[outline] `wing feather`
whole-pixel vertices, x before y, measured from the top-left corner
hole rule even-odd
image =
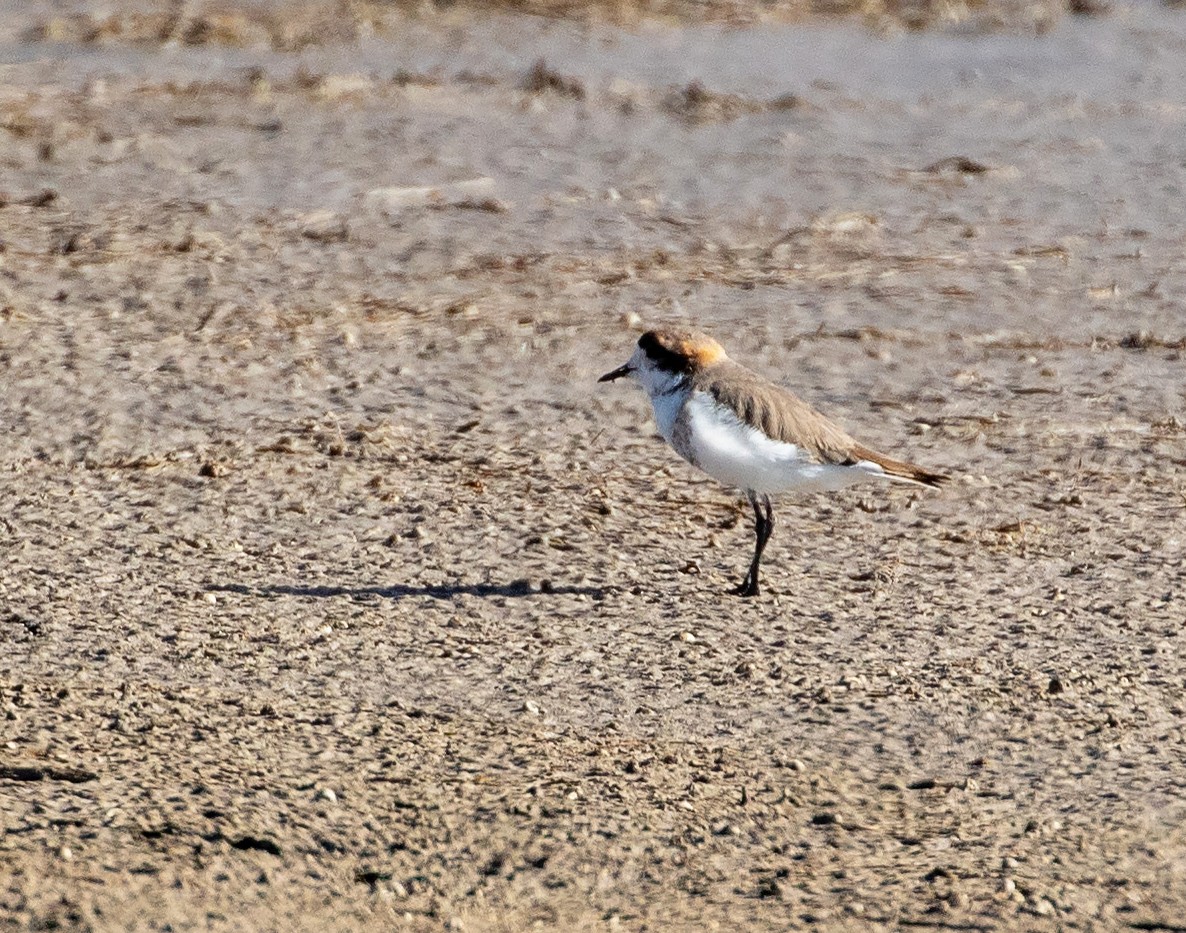
[[[756,426],[772,439],[796,445],[820,463],[843,464],[856,462],[851,453],[857,444],[845,431],[791,392],[766,380],[738,364],[729,361],[713,367],[707,372],[693,375],[693,388],[708,392],[716,402],[734,412],[740,420]]]

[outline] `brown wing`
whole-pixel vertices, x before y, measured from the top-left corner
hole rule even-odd
[[[693,387],[709,392],[717,402],[732,410],[740,419],[757,426],[771,438],[798,446],[822,463],[846,465],[867,461],[880,465],[888,476],[935,488],[949,478],[911,463],[890,458],[858,443],[842,429],[792,393],[768,381],[738,364],[728,361],[711,368],[710,373],[693,375]]]
[[[798,397],[732,361],[726,361],[693,376],[692,387],[710,393],[717,402],[734,412],[741,420],[756,426],[773,439],[798,446],[822,463],[843,464],[855,462],[852,452],[857,445],[847,433]]]

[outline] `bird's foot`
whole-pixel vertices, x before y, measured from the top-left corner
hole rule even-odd
[[[759,586],[756,580],[747,579],[730,591],[735,595],[747,598],[751,597],[755,597],[759,595]]]

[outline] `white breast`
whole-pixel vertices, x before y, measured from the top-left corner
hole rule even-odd
[[[687,396],[683,413],[689,433],[690,460],[702,470],[723,483],[759,493],[774,493],[792,490],[815,491],[839,489],[878,474],[880,468],[864,469],[864,464],[845,466],[816,463],[809,453],[795,444],[771,439],[760,430],[742,422],[731,410],[719,404],[707,392],[694,392]],[[671,435],[660,422],[660,430],[670,443]],[[654,399],[656,418],[660,418],[659,399]],[[678,415],[677,411],[670,419],[673,426]]]

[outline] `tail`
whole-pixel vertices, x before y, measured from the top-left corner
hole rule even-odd
[[[887,477],[928,487],[937,488],[949,481],[950,477],[907,462],[892,459],[861,445],[855,445],[850,453],[855,462],[866,461],[880,467]]]

